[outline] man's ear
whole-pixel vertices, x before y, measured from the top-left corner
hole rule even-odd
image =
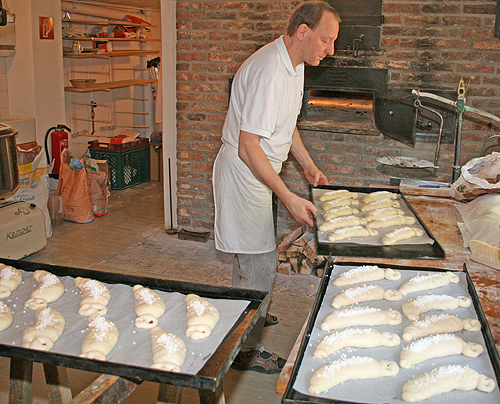
[[[302,40],[305,36],[309,27],[308,26],[308,25],[304,23],[300,25],[299,26],[296,33],[297,37]]]

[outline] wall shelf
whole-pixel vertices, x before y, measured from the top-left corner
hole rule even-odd
[[[71,37],[65,36],[63,36],[63,40],[78,41],[95,41],[104,42],[111,41],[134,42],[160,42],[161,40],[160,39],[148,38],[121,38],[101,37],[97,37],[91,36],[87,37],[85,36],[79,37],[69,36]]]
[[[95,20],[73,19],[69,19],[63,18],[61,22],[68,23],[86,25],[97,25],[106,26],[115,25],[132,26],[137,27],[156,28],[156,25],[145,23],[134,23],[127,21],[114,20],[114,21]]]
[[[157,55],[160,53],[159,50],[117,50],[119,51],[105,52],[100,53],[94,52],[84,52],[79,54],[67,53],[63,53],[63,57],[68,58],[80,59],[93,58],[99,58],[104,59],[112,57],[136,56],[153,55]]]
[[[86,93],[98,91],[103,91],[111,89],[122,88],[132,86],[140,85],[144,85],[150,83],[156,82],[158,80],[150,79],[137,79],[135,80],[126,80],[107,82],[99,83],[95,83],[92,87],[79,88],[71,86],[65,87],[65,91],[67,92]]]

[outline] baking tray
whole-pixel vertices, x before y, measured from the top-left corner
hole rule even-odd
[[[38,362],[94,372],[119,376],[137,382],[148,381],[198,389],[215,391],[239,351],[242,343],[255,324],[270,299],[269,294],[261,291],[204,285],[153,278],[132,276],[76,268],[29,262],[1,259],[0,262],[31,273],[36,270],[45,270],[59,277],[69,276],[75,278],[79,276],[98,280],[104,283],[113,284],[119,284],[131,286],[138,284],[153,289],[167,292],[194,293],[205,298],[245,300],[249,303],[234,325],[226,335],[216,350],[201,369],[195,374],[171,372],[107,361],[101,361],[53,352],[47,352],[24,348],[9,344],[0,344],[0,356],[12,357],[34,362]]]
[[[445,253],[443,249],[426,226],[420,219],[418,215],[398,189],[393,188],[373,187],[356,187],[346,186],[320,185],[316,187],[310,186],[310,198],[314,203],[313,194],[313,189],[335,190],[344,189],[354,192],[361,193],[370,193],[378,191],[386,191],[399,194],[400,198],[414,215],[427,234],[434,242],[431,244],[399,244],[390,246],[372,245],[366,245],[346,242],[336,243],[319,241],[318,228],[317,220],[314,221],[314,230],[316,246],[318,255],[328,256],[363,257],[400,259],[445,259]]]
[[[335,276],[351,267],[368,264],[352,262],[354,263],[333,264],[333,260],[329,258],[326,263],[325,272],[319,287],[317,296],[314,303],[299,350],[282,403],[293,404],[363,404],[360,400],[325,398],[303,394],[297,391],[294,387],[303,362],[306,370],[307,362],[304,358],[307,349],[316,344],[311,339],[316,321],[328,287],[331,282],[332,272],[335,271]],[[459,309],[450,312],[465,316],[457,310],[472,310],[476,315],[482,326],[481,333],[476,333],[482,336],[485,351],[479,358],[484,355],[488,355],[491,365],[492,375],[487,375],[496,379],[497,387],[491,394],[495,394],[494,399],[498,398],[500,382],[500,361],[490,329],[471,279],[465,265],[463,272],[457,271],[457,275],[465,277],[467,290],[473,302],[473,306],[468,309]],[[348,381],[331,389],[332,392],[337,387],[350,388],[354,399],[354,395],[358,389],[371,389],[370,385],[377,385],[385,389],[384,377],[377,379],[369,380]],[[378,359],[373,353],[374,348],[370,349],[360,349],[344,348],[336,352],[340,355],[344,354],[348,356],[359,355],[372,355]],[[417,271],[425,273],[429,271],[442,272],[446,270],[414,267],[413,268],[390,265],[376,264],[382,268],[391,268],[401,271]],[[434,367],[443,366],[439,362],[442,358],[436,358],[414,366],[412,377],[425,372],[430,369],[420,370],[425,364]],[[455,402],[451,396],[452,392],[422,401],[422,403],[444,403]],[[380,398],[375,402],[386,403],[391,402],[406,403],[400,399],[396,400],[393,391],[393,395],[384,399]],[[403,297],[403,301],[399,302],[386,302],[387,308],[418,295],[413,293]],[[445,287],[432,290],[422,291],[437,294],[446,293]],[[375,328],[381,331],[387,331],[388,326],[376,326]],[[375,301],[360,304],[376,307]],[[458,392],[464,395],[459,402],[464,402],[463,397],[469,398],[467,392]],[[337,359],[333,354],[325,361],[330,362]],[[403,327],[409,323],[408,319],[403,315]],[[325,363],[321,362],[313,369],[315,370]],[[401,340],[400,348],[408,343]],[[480,397],[486,398],[488,394],[481,393]],[[464,362],[472,358],[461,357]],[[488,403],[492,401],[481,400],[481,402]],[[399,288],[399,280],[397,285],[394,289]],[[395,349],[380,347],[379,349]],[[444,358],[454,358],[452,355]],[[472,400],[467,402],[480,402]]]

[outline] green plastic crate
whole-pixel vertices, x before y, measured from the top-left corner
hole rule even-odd
[[[91,158],[99,160],[107,160],[110,168],[111,177],[110,180],[112,190],[121,190],[150,180],[150,147],[149,146],[139,147],[123,151],[112,151],[90,150]]]

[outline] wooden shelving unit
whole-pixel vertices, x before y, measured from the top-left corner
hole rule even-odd
[[[133,26],[134,27],[139,27],[156,28],[156,25],[145,23],[134,23],[126,21],[120,20],[112,20],[108,21],[104,20],[95,20],[75,19],[71,19],[63,18],[61,22],[68,23],[84,25],[99,25],[104,26],[117,25],[121,25],[129,27]]]
[[[148,38],[122,38],[102,37],[86,36],[80,37],[76,37],[72,36],[68,37],[63,35],[63,40],[80,41],[94,41],[105,42],[109,41],[134,42],[160,42],[160,39]]]
[[[68,58],[78,59],[95,58],[99,58],[104,59],[112,57],[137,56],[153,55],[157,55],[161,52],[158,50],[117,50],[119,51],[105,52],[100,53],[94,52],[83,52],[79,54],[67,53],[63,53],[63,57]]]
[[[137,79],[135,80],[123,80],[119,81],[109,82],[95,83],[92,87],[79,88],[71,86],[65,87],[65,92],[87,93],[97,91],[103,91],[113,89],[126,87],[139,85],[143,85],[154,82],[158,80],[148,79]]]

